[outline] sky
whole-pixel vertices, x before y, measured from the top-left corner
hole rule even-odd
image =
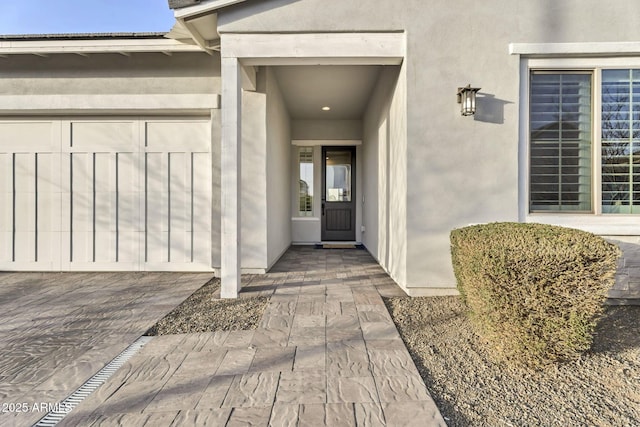
[[[168,32],[174,24],[173,13],[169,8],[167,0],[0,0],[0,34],[5,35],[28,34],[81,33],[147,32]]]

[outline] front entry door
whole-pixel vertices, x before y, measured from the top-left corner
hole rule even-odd
[[[356,208],[354,191],[356,187],[355,182],[355,147],[322,147],[322,187],[321,240],[326,241],[355,241],[355,213]]]

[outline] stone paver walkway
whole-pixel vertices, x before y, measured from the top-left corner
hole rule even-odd
[[[325,250],[306,247],[292,247],[267,275],[242,277],[246,284],[240,296],[269,295],[270,301],[257,330],[176,335],[156,337],[131,359],[105,384],[74,410],[60,425],[237,426],[437,426],[446,424],[427,390],[383,303],[381,296],[405,295],[365,250]]]
[[[640,242],[636,243],[613,241],[619,246],[623,253],[619,261],[615,284],[608,294],[610,304],[627,304],[640,305]]]
[[[210,274],[156,273],[0,273],[0,426],[30,426],[47,413],[47,408],[65,398],[133,342],[158,320],[211,278]]]

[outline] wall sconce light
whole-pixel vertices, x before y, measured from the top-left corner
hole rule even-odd
[[[457,101],[461,106],[461,115],[466,116],[474,115],[476,111],[476,93],[482,88],[472,88],[470,84],[465,87],[459,87],[457,94]]]

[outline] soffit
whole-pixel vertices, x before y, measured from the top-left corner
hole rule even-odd
[[[381,70],[381,66],[274,66],[275,74],[287,108],[292,119],[305,119],[309,120],[328,119],[362,119]],[[323,106],[331,107],[330,111],[322,111]]]

